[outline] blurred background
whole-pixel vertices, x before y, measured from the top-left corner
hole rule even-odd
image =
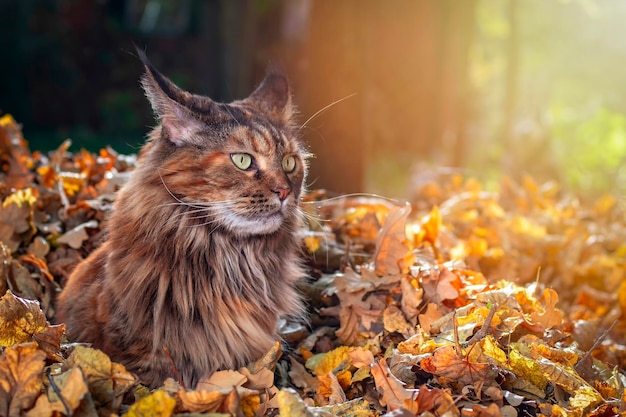
[[[306,142],[317,156],[311,166],[310,186],[344,193],[364,191],[404,197],[417,179],[456,171],[492,184],[504,175],[516,178],[531,174],[538,182],[556,180],[568,189],[590,194],[612,191],[624,192],[626,181],[626,0],[613,0],[189,0],[0,0],[0,112],[14,115],[32,149],[55,149],[65,138],[73,139],[73,151],[84,147],[93,151],[108,144],[121,153],[136,152],[154,121],[138,82],[142,69],[133,52],[133,42],[144,48],[155,65],[181,87],[223,101],[245,97],[262,78],[268,61],[279,62],[289,74]]]

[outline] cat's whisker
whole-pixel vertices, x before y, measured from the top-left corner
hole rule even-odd
[[[189,203],[185,202],[176,196],[169,188],[165,182],[159,170],[159,179],[160,177],[162,183],[169,195],[182,205],[188,206],[191,207],[196,207],[200,208],[205,206],[200,205],[196,205]]]
[[[380,199],[391,203],[395,205],[399,205],[403,203],[400,200],[376,194],[370,193],[352,193],[339,196],[327,198],[322,200],[312,201],[301,201],[300,204],[305,205],[303,204],[317,206],[321,207],[329,203],[345,200],[355,197],[360,197]]]
[[[349,95],[335,101],[327,105],[321,109],[316,112],[311,116],[302,124],[298,130],[300,131],[306,127],[309,122],[310,122],[318,116],[333,106],[356,95],[358,93],[354,93]]]
[[[323,218],[320,216],[316,216],[305,211],[298,207],[297,210],[304,218],[314,223],[320,227],[322,227],[322,222],[329,222],[332,220]]]

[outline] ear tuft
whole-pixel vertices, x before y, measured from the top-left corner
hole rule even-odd
[[[246,100],[267,114],[274,122],[286,125],[290,123],[294,111],[293,108],[290,89],[287,77],[282,69],[275,65],[270,65],[267,70],[265,78],[253,93]]]
[[[137,48],[137,53],[146,70],[141,79],[141,84],[162,127],[164,134],[170,141],[179,146],[186,144],[199,144],[198,132],[206,128],[206,120],[214,119],[220,117],[216,104],[207,97],[193,95],[181,89],[158,71],[148,59],[144,51]]]

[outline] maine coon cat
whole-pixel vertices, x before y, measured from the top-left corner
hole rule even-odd
[[[297,136],[297,129],[292,122],[293,109],[287,78],[279,71],[270,69],[265,79],[248,98],[226,104],[183,91],[156,70],[140,50],[139,55],[146,70],[141,82],[159,122],[141,152],[137,168],[118,194],[108,223],[105,243],[75,268],[59,298],[58,320],[66,323],[73,340],[91,343],[137,374],[145,384],[154,387],[178,373],[185,386],[192,387],[218,369],[239,367],[262,356],[278,339],[276,326],[280,316],[299,315],[303,307],[294,283],[304,275],[297,257],[299,217],[298,204],[306,174],[306,153]]]

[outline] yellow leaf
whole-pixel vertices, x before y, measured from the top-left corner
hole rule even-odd
[[[32,335],[46,329],[47,325],[46,318],[37,301],[30,300],[15,296],[11,291],[8,291],[0,300],[0,346],[12,346],[24,342],[32,340]]]
[[[5,127],[10,126],[16,124],[16,122],[14,118],[13,118],[11,114],[6,114],[1,117],[0,118],[0,127]]]
[[[331,351],[323,354],[314,356],[306,362],[306,367],[312,371],[317,376],[324,375],[335,370],[343,364],[348,364],[350,360],[349,352],[353,349],[348,346],[341,346]]]
[[[496,342],[493,336],[489,335],[483,339],[478,343],[482,349],[482,354],[499,364],[501,366],[505,366],[506,368],[507,360],[506,353],[498,347]]]
[[[295,390],[287,388],[279,391],[277,395],[277,399],[279,410],[279,417],[313,417],[313,413],[309,411],[307,407]]]
[[[440,212],[438,206],[434,206],[431,211],[426,221],[422,226],[422,240],[428,242],[434,246],[437,239],[442,226],[442,220]]]
[[[11,204],[15,204],[19,207],[26,205],[31,206],[37,201],[37,197],[34,196],[31,188],[25,188],[17,191],[8,196],[2,203],[2,207],[5,208]]]
[[[181,402],[182,408],[186,411],[193,413],[200,413],[213,412],[217,411],[223,402],[227,395],[227,393],[222,391],[210,391],[202,390],[188,391],[181,388],[178,392],[178,396]]]
[[[172,398],[164,391],[159,390],[131,405],[123,417],[169,417],[173,415],[173,412],[176,405],[176,400]]]
[[[523,355],[515,348],[512,345],[509,354],[509,364],[511,369],[516,375],[529,381],[534,385],[538,387],[544,391],[548,383],[548,379],[544,375],[538,363],[534,360]]]
[[[314,253],[320,248],[321,244],[321,237],[317,236],[305,236],[303,240],[307,248],[310,253]]]
[[[259,395],[251,395],[241,399],[241,409],[246,417],[253,417],[256,415],[256,411],[260,408],[261,400]]]
[[[590,409],[594,407],[604,400],[602,397],[595,389],[590,386],[582,386],[576,390],[575,389],[574,396],[570,397],[569,402],[570,406],[576,410],[584,411]]]

